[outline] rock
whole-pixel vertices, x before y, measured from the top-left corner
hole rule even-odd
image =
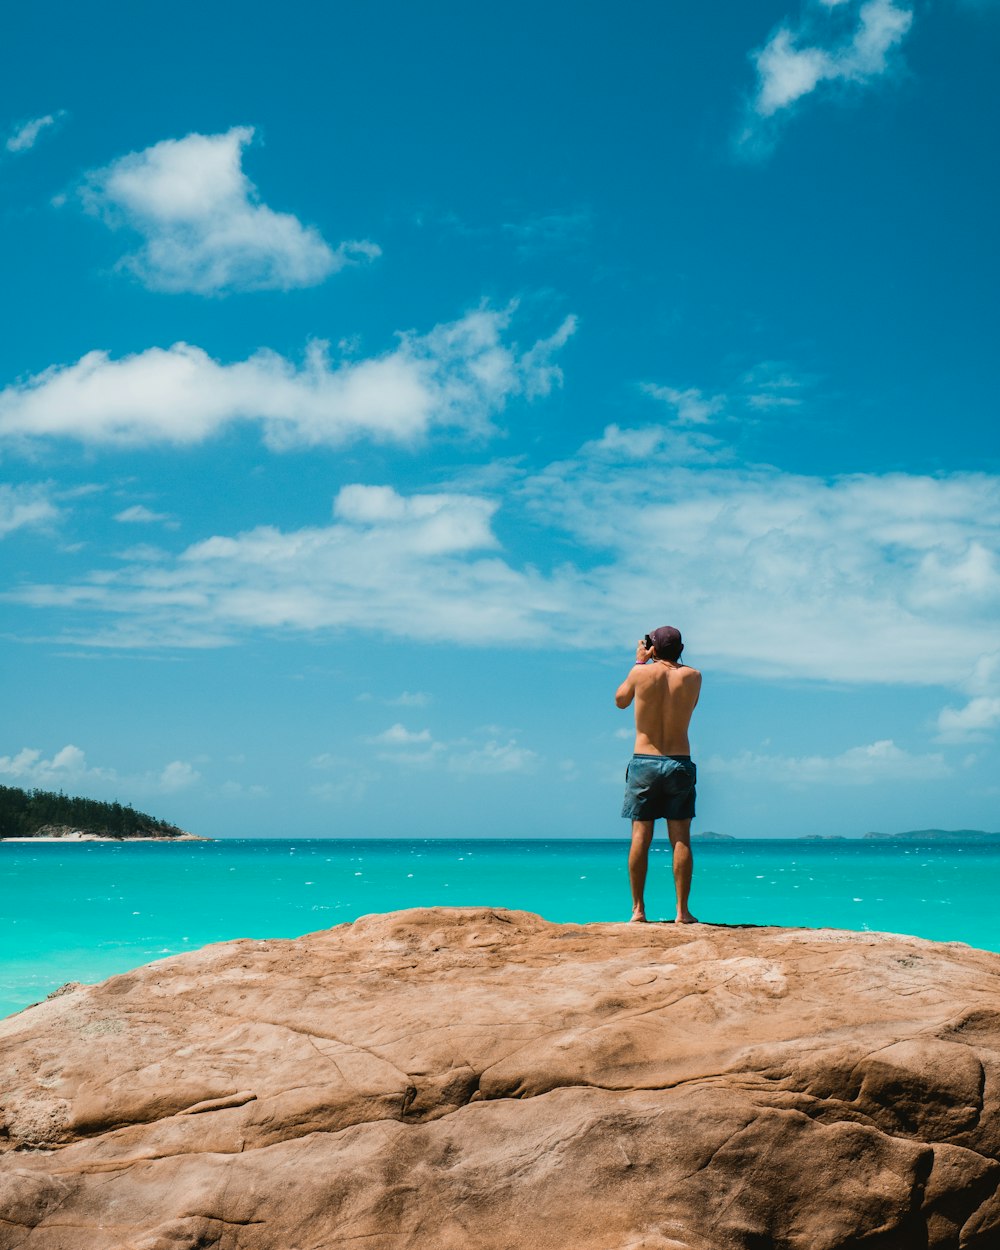
[[[292,941],[236,941],[164,960],[92,987],[69,986],[59,995],[0,1023],[0,1247],[4,1250],[445,1250],[885,1250],[996,1250],[1000,1237],[1000,957],[963,946],[869,933],[713,926],[553,925],[525,912],[438,908],[371,917]]]

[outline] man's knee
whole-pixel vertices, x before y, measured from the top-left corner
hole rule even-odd
[[[668,820],[667,823],[669,838],[672,846],[679,844],[690,846],[690,840],[691,822],[689,818],[688,820]]]
[[[644,845],[648,847],[653,838],[654,830],[654,821],[636,821],[632,822],[632,839],[634,844]]]

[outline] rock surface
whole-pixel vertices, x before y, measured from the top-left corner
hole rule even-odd
[[[0,1246],[5,1250],[418,1250],[861,1250],[996,1250],[1000,1237],[1000,955],[876,933],[708,926],[553,925],[527,913],[477,909],[428,909],[372,917],[292,941],[237,941],[165,960],[92,987],[75,987],[0,1024]]]

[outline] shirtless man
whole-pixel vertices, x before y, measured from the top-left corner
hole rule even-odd
[[[684,643],[678,630],[666,625],[648,634],[637,644],[636,663],[615,694],[615,703],[622,710],[634,703],[636,733],[633,757],[628,766],[622,816],[632,820],[632,838],[628,863],[633,905],[632,921],[645,922],[644,890],[655,819],[666,818],[672,852],[678,923],[698,923],[687,907],[694,864],[690,844],[690,824],[695,812],[696,768],[690,757],[688,727],[700,693],[702,678],[698,671],[679,662]]]

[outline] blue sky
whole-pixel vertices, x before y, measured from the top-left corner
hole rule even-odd
[[[6,334],[0,340],[1,782],[117,798],[215,836],[615,836],[630,734],[611,697],[646,629],[675,623],[706,680],[692,740],[700,772],[698,828],[752,837],[933,827],[1000,829],[996,750],[1000,719],[1000,459],[996,437],[998,5],[987,0],[758,0],[738,5],[340,5],[174,4],[168,14],[126,4],[25,6],[9,17],[0,85],[0,205]]]

